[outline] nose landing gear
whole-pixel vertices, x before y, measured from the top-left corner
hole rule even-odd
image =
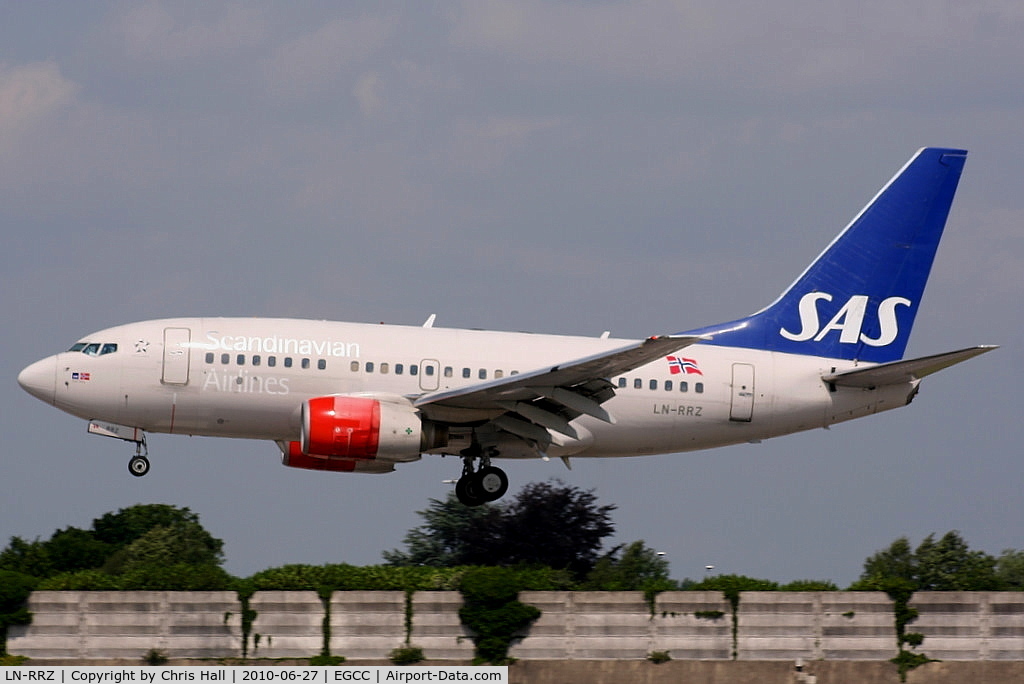
[[[150,467],[150,463],[148,459],[148,448],[146,444],[144,434],[141,441],[135,441],[136,447],[136,453],[131,458],[128,463],[128,470],[133,476],[140,477],[146,475],[149,471]]]
[[[88,427],[89,433],[135,443],[135,453],[128,462],[128,470],[134,477],[141,477],[148,473],[150,466],[148,458],[148,449],[145,432],[140,428],[99,421],[90,421]]]

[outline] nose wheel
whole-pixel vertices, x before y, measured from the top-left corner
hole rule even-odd
[[[149,471],[150,467],[150,463],[147,457],[139,455],[136,455],[131,458],[128,463],[128,470],[133,476],[140,477],[146,475]]]
[[[128,469],[131,474],[136,477],[141,477],[147,474],[150,469],[150,462],[148,458],[148,448],[146,444],[144,436],[141,441],[135,441],[136,447],[136,452],[128,462]]]

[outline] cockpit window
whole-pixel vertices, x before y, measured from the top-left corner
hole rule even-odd
[[[117,343],[101,343],[77,342],[67,351],[72,352],[79,352],[91,356],[99,356],[114,353],[119,349]]]

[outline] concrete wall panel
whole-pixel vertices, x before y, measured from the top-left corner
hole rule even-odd
[[[405,641],[405,591],[383,592],[334,592],[331,601],[331,653],[353,659],[384,659],[395,648],[403,645]]]
[[[250,656],[270,658],[307,658],[320,654],[323,648],[323,622],[325,611],[321,600],[316,592],[308,591],[299,592],[259,591],[250,598],[249,605],[257,614],[252,626],[249,652]]]
[[[423,649],[425,657],[429,660],[469,660],[473,658],[474,649],[470,634],[461,624],[458,613],[463,601],[460,593],[452,591],[433,591],[429,592],[417,592],[413,598],[413,610],[414,616],[411,643]]]

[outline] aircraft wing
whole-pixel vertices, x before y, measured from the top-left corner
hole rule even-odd
[[[457,388],[428,393],[415,399],[413,404],[431,418],[447,422],[491,421],[499,429],[545,445],[551,441],[550,429],[573,438],[577,433],[567,422],[584,413],[609,423],[615,420],[599,405],[614,395],[614,388],[607,378],[627,372],[706,338],[701,336],[655,336],[614,350],[502,378]]]
[[[896,361],[868,367],[838,372],[823,376],[823,380],[836,386],[866,388],[911,382],[922,378],[956,364],[998,348],[996,345],[983,345],[915,359]]]

